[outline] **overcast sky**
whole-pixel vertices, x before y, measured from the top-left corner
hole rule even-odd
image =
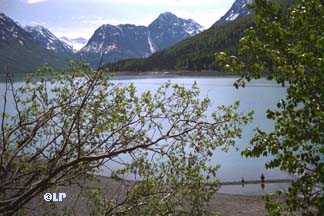
[[[97,28],[103,24],[123,24],[128,23],[147,26],[161,13],[168,11],[173,13],[182,18],[190,18],[195,20],[206,28],[210,27],[214,23],[230,8],[235,0],[0,0],[0,12],[3,12],[23,25],[43,25],[59,37],[66,36],[71,38],[80,37],[84,37],[88,39]]]

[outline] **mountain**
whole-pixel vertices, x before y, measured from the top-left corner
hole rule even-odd
[[[65,37],[64,36],[59,38],[62,42],[63,42],[67,44],[71,47],[72,47],[74,52],[76,52],[80,50],[87,44],[88,40],[84,38],[80,37],[76,38],[69,39],[71,38]]]
[[[156,53],[145,59],[132,59],[120,61],[116,63],[112,63],[105,65],[109,70],[116,71],[152,71],[175,70],[216,70],[214,53],[221,51],[228,51],[235,54],[239,40],[247,28],[254,25],[253,16],[247,7],[248,0],[236,0],[228,12],[223,17],[207,30],[200,33],[192,37],[186,39],[169,48]]]
[[[38,26],[26,26],[25,29],[33,38],[35,42],[44,48],[48,50],[50,50],[58,54],[70,54],[72,51],[72,47],[66,43],[60,40],[52,33],[47,29],[42,26],[36,25]]]
[[[214,24],[215,26],[222,25],[228,22],[234,21],[235,19],[243,17],[249,15],[251,11],[249,10],[248,5],[254,2],[252,1],[254,0],[236,0],[232,6],[229,11]]]
[[[103,62],[113,62],[117,61],[121,59],[143,57],[150,55],[150,48],[148,40],[148,32],[146,26],[137,26],[128,24],[115,26],[106,24],[97,29],[88,42],[86,46],[80,50],[81,59],[91,63],[93,66],[97,66],[102,54],[103,58]]]
[[[0,73],[4,75],[4,68],[8,68],[9,72],[16,73],[22,73],[29,72],[33,70],[37,67],[42,64],[49,64],[57,68],[63,67],[67,62],[69,55],[64,55],[64,56],[57,54],[54,50],[45,48],[43,43],[39,43],[38,39],[35,39],[34,35],[27,31],[22,27],[10,18],[1,12],[0,15]]]
[[[186,20],[186,19],[179,18],[175,15],[169,12],[167,12],[162,14],[155,20],[149,25],[148,29],[150,38],[156,51],[164,49],[170,47],[175,44],[191,36],[193,36],[201,32],[202,26],[191,19]]]
[[[115,26],[107,24],[98,28],[88,42],[86,46],[81,49],[79,53],[81,59],[90,63],[94,66],[97,66],[102,56],[102,62],[116,62],[123,59],[138,58],[142,58],[147,57],[158,51],[169,47],[179,42],[200,32],[202,27],[197,23],[191,19],[187,20],[179,18],[170,12],[162,14],[147,27],[128,24]]]
[[[119,61],[120,62],[106,64],[104,67],[111,71],[185,71],[189,70],[193,71],[208,70],[216,70],[214,53],[221,51],[226,51],[235,54],[239,40],[243,35],[245,30],[249,27],[254,26],[252,17],[250,15],[238,19],[234,21],[218,27],[217,28],[213,27],[193,37],[180,42],[172,47],[156,53],[145,59],[131,59]]]

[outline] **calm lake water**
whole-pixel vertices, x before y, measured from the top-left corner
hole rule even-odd
[[[256,127],[269,131],[273,128],[273,123],[265,118],[265,112],[269,107],[273,107],[279,100],[285,96],[286,89],[273,82],[262,79],[250,82],[246,87],[238,90],[233,87],[233,84],[236,79],[235,77],[228,77],[224,78],[216,77],[185,77],[151,78],[126,77],[114,79],[114,82],[122,85],[126,85],[134,82],[139,92],[150,90],[154,91],[162,84],[168,81],[190,87],[196,81],[201,90],[201,97],[209,97],[211,101],[210,111],[212,111],[219,105],[229,105],[238,100],[240,101],[240,112],[247,112],[253,110],[255,111],[254,119],[252,123],[243,128],[243,137],[237,141],[237,146],[239,150],[232,149],[228,152],[216,151],[213,158],[213,163],[221,165],[218,176],[222,181],[239,181],[243,177],[247,180],[259,180],[262,172],[269,179],[286,179],[291,177],[287,174],[278,170],[265,170],[264,165],[269,158],[245,158],[241,157],[240,150],[247,147]],[[248,186],[242,190],[249,190],[245,193],[258,194],[259,187]],[[4,83],[0,83],[0,92],[3,96],[4,88]],[[271,186],[275,189],[286,188],[286,185],[278,185],[278,187]],[[235,187],[228,187],[231,189],[222,189],[224,192],[234,190]],[[0,107],[4,104],[1,98]]]
[[[115,80],[118,84],[125,85],[131,83],[135,83],[139,91],[150,90],[154,91],[162,84],[168,81],[190,87],[196,81],[201,91],[201,97],[207,97],[211,99],[211,105],[209,110],[212,111],[219,105],[229,105],[238,100],[240,101],[240,112],[248,112],[254,109],[255,113],[253,122],[246,126],[243,131],[243,135],[241,139],[237,141],[237,145],[239,152],[233,149],[227,153],[218,150],[214,155],[213,162],[222,166],[219,172],[219,178],[225,181],[238,181],[242,177],[253,180],[259,179],[262,172],[269,179],[284,179],[290,177],[281,171],[275,170],[269,171],[264,169],[264,164],[269,158],[250,159],[242,158],[240,152],[243,149],[247,147],[256,127],[269,131],[273,128],[273,123],[265,117],[265,112],[270,107],[274,107],[275,103],[285,96],[286,89],[275,83],[264,79],[253,81],[244,88],[238,89],[233,88],[233,83],[237,78],[231,77],[227,78],[211,77],[177,77],[175,78],[157,78],[135,79],[127,79]]]

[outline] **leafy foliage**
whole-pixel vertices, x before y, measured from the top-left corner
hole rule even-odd
[[[298,0],[291,6],[287,12],[285,8],[265,0],[256,0],[254,6],[256,17],[256,27],[247,30],[244,37],[240,41],[240,47],[238,56],[230,56],[225,53],[217,53],[217,62],[227,71],[234,72],[238,71],[242,72],[242,78],[235,83],[237,87],[244,86],[245,80],[258,79],[264,74],[270,79],[287,86],[287,97],[278,102],[276,110],[268,110],[267,117],[275,122],[275,127],[273,131],[268,133],[258,129],[254,137],[251,141],[251,146],[242,153],[246,156],[255,157],[273,155],[274,159],[266,164],[267,168],[279,168],[294,175],[296,179],[287,193],[286,206],[281,206],[277,203],[268,203],[268,210],[274,215],[296,215],[296,212],[300,212],[304,215],[313,215],[320,214],[320,198],[323,194],[320,175],[323,175],[324,115],[324,26],[323,18],[324,14],[324,8],[323,1],[317,0]]]
[[[96,202],[94,210],[109,212],[113,215],[128,214],[160,214],[189,212],[193,215],[207,214],[205,206],[208,200],[215,191],[215,187],[210,187],[206,184],[215,185],[214,179],[217,166],[208,163],[216,147],[228,148],[234,144],[234,140],[241,135],[241,125],[249,122],[251,115],[237,114],[238,103],[231,106],[221,106],[210,116],[206,115],[210,99],[199,99],[199,90],[195,84],[189,89],[179,85],[168,83],[161,86],[155,93],[148,91],[138,94],[133,84],[121,86],[109,80],[104,71],[93,71],[86,65],[74,65],[64,74],[57,74],[51,68],[43,67],[37,72],[42,76],[30,77],[18,90],[10,80],[6,84],[1,124],[0,159],[0,200],[0,211],[10,215],[22,210],[37,196],[52,187],[60,185],[70,185],[76,183],[80,177],[93,176],[104,164],[108,166],[110,162],[119,163],[124,168],[114,174],[117,176],[135,172],[141,179],[122,201],[113,198],[101,206],[102,202]],[[8,110],[7,104],[11,101],[15,110]],[[126,156],[130,158],[127,162],[119,158]],[[44,75],[54,74],[44,79]]]

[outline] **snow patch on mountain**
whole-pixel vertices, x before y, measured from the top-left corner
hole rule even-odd
[[[239,17],[242,17],[250,14],[250,10],[248,7],[249,4],[253,3],[254,0],[236,0],[233,4],[229,11],[217,22],[216,21],[215,25],[221,25],[227,22],[230,22],[235,20]]]
[[[190,20],[186,20],[189,22],[185,22],[184,25],[184,30],[191,36],[193,36],[200,33],[201,31],[202,33],[203,28],[202,26],[193,20],[192,19],[188,19]]]
[[[234,11],[232,10],[229,15],[228,18],[227,16],[225,20],[228,21],[233,21],[237,18],[238,18],[240,14],[238,13],[234,13]]]
[[[81,51],[84,52],[100,53],[108,54],[108,53],[117,49],[118,49],[118,46],[115,44],[104,44],[104,42],[96,43],[93,42],[88,45],[82,48]]]
[[[116,44],[114,44],[106,46],[103,50],[104,53],[106,54],[112,51],[117,49],[118,48]]]

